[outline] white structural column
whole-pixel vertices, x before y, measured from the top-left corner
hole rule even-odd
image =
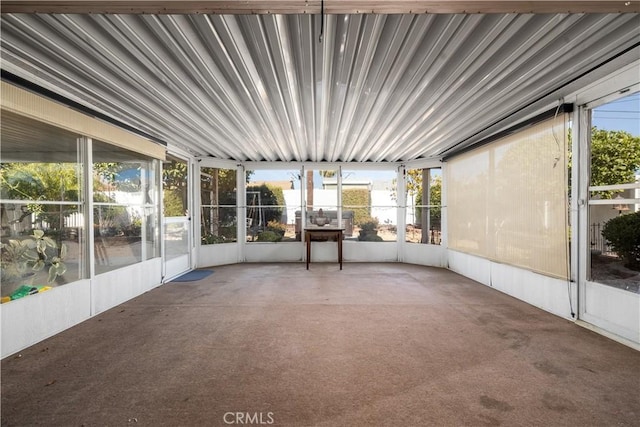
[[[407,214],[406,191],[406,167],[404,164],[398,166],[397,171],[396,186],[397,220],[396,219],[397,227],[397,244],[398,262],[404,262],[404,249],[406,237],[406,218]]]

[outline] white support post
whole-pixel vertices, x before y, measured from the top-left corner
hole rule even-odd
[[[79,139],[83,164],[83,191],[85,199],[83,204],[86,208],[84,215],[85,240],[86,246],[84,250],[84,257],[85,261],[84,266],[83,278],[93,279],[95,275],[95,244],[94,221],[93,184],[93,167],[92,144],[92,139],[88,137],[80,137]],[[96,303],[93,299],[95,294],[93,291],[93,280],[91,280],[90,291],[90,315],[94,315]]]
[[[442,265],[446,267],[448,264],[447,256],[448,240],[448,230],[447,211],[448,201],[447,203],[448,196],[447,189],[448,191],[447,170],[447,165],[444,161],[441,166],[441,203],[440,201],[441,209],[441,239],[440,244],[443,249],[443,256]]]
[[[306,222],[307,197],[306,190],[306,180],[307,166],[303,165],[301,169],[301,183],[300,187],[301,195],[301,220],[300,229],[301,241],[304,242],[304,230]],[[303,254],[303,261],[305,257]]]
[[[342,166],[338,166],[336,181],[337,183],[336,189],[337,188],[337,222],[339,228],[343,227],[342,208],[343,208],[342,195]]]
[[[404,249],[406,245],[406,217],[407,213],[406,198],[406,165],[400,165],[397,169],[396,187],[397,221],[396,219],[397,227],[397,254],[399,262],[404,262]]]
[[[237,212],[237,224],[238,254],[238,262],[246,262],[245,248],[247,241],[247,236],[246,229],[247,225],[246,206],[247,202],[246,197],[246,174],[245,167],[239,163],[236,170],[237,190],[236,198],[237,202],[236,204]]]
[[[572,245],[572,269],[575,268],[576,275],[575,279],[578,285],[577,290],[577,307],[573,307],[578,319],[582,318],[586,310],[585,289],[590,261],[589,256],[589,190],[590,164],[589,157],[591,110],[585,107],[580,107],[577,112],[578,120],[576,120],[576,139],[573,143],[572,154],[572,199],[575,199],[576,213],[577,222],[572,225],[572,242],[578,242]]]

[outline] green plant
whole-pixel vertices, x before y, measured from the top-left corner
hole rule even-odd
[[[634,182],[636,172],[640,167],[640,138],[625,131],[605,130],[593,126],[591,132],[591,169],[590,185],[595,186],[615,185]],[[597,195],[603,199],[613,199],[618,192],[614,190],[596,191],[592,195]],[[573,161],[570,150],[568,156],[568,177],[571,177]],[[571,147],[573,136],[570,128],[568,134],[569,145]],[[571,180],[568,185],[571,189]]]
[[[223,236],[222,236],[211,234],[207,234],[209,235],[203,235],[201,239],[201,244],[204,245],[215,244],[224,243],[228,240]]]
[[[254,225],[258,224],[262,225],[264,220],[265,222],[278,221],[282,218],[283,207],[285,203],[282,189],[269,186],[265,184],[250,186],[246,187],[247,195],[247,217],[252,219]]]
[[[28,266],[26,260],[30,259],[28,254],[31,250],[28,240],[23,240],[21,241],[12,239],[7,243],[1,245],[2,251],[2,256],[1,258],[3,279],[18,278],[23,277],[25,274]]]
[[[429,203],[430,207],[426,207],[429,217],[430,227],[439,229],[441,222],[441,209],[439,206],[441,203],[441,198],[442,180],[440,176],[435,176],[430,183],[430,188]],[[423,206],[427,205],[427,203],[423,202],[422,185],[422,180],[419,183],[415,184],[419,190],[415,200],[416,222],[422,225],[422,212]]]
[[[183,200],[180,189],[163,189],[163,215],[168,217],[183,216],[185,215],[185,212]]]
[[[625,266],[636,271],[640,271],[640,212],[635,212],[629,214],[621,215],[606,222],[603,228],[602,233],[603,237],[609,242],[614,250],[625,262]]]
[[[264,231],[260,233],[259,233],[257,237],[257,241],[260,242],[279,242],[282,240],[282,236],[272,231]]]
[[[286,231],[286,225],[279,222],[279,221],[272,220],[267,223],[267,226],[266,231],[271,231],[283,237]]]
[[[358,238],[359,241],[383,241],[382,237],[378,236],[377,231],[378,233],[379,222],[377,218],[369,218],[368,220],[360,224],[360,230]]]
[[[371,213],[371,196],[369,190],[361,188],[350,188],[342,190],[342,203],[345,210],[353,211],[353,224],[358,225],[369,220]]]
[[[47,283],[53,283],[57,277],[65,273],[67,268],[63,261],[67,251],[67,246],[61,243],[59,251],[55,250],[55,255],[50,257],[47,253],[47,249],[57,249],[56,243],[50,238],[46,236],[42,230],[34,230],[32,235],[28,239],[20,240],[10,240],[8,244],[2,244],[2,255],[1,259],[3,275],[7,278],[22,278],[27,272],[27,270],[30,266],[32,271],[40,271],[49,266]]]

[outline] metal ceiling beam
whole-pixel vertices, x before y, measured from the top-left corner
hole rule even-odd
[[[181,0],[173,1],[127,0],[101,1],[69,0],[2,0],[2,13],[71,13],[114,14],[321,14],[403,14],[500,13],[640,13],[640,1],[608,0],[552,1],[509,0],[505,1],[461,0],[442,0],[438,1],[416,0],[323,0],[245,0]]]

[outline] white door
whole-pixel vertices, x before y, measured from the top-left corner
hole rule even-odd
[[[190,210],[190,192],[191,186],[189,172],[190,168],[189,161],[169,154],[163,166],[163,248],[164,270],[164,281],[168,281],[191,269],[192,225]]]

